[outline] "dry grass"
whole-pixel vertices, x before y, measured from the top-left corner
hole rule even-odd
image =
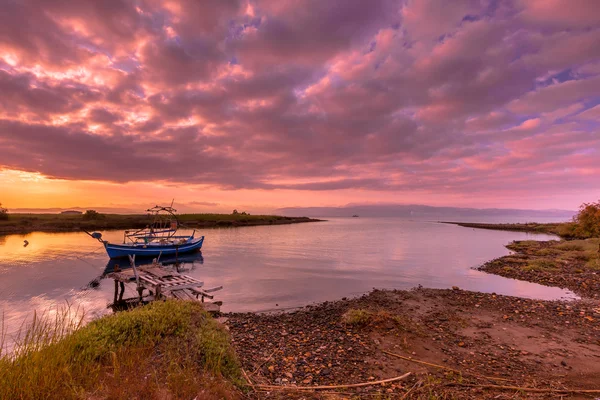
[[[351,309],[342,315],[342,322],[345,324],[355,326],[366,326],[372,320],[373,314],[372,312],[362,309]]]
[[[559,270],[559,268],[555,261],[547,259],[538,259],[530,261],[525,267],[521,268],[525,271],[542,271],[555,272]]]
[[[351,309],[342,314],[342,323],[356,327],[368,327],[378,329],[383,328],[388,330],[391,329],[396,329],[400,331],[405,331],[420,334],[422,330],[417,326],[408,317],[394,314],[384,310],[373,311],[362,309]]]
[[[517,241],[506,246],[511,250],[534,257],[528,261],[522,270],[529,271],[542,271],[555,272],[560,270],[562,266],[574,264],[581,265],[586,269],[600,270],[600,239],[585,239],[581,240],[577,240],[557,242],[547,242],[551,245],[549,246],[543,242],[531,241]],[[510,256],[506,256],[508,261]]]
[[[241,386],[242,382],[237,359],[230,345],[227,333],[196,302],[168,301],[154,303],[141,308],[104,317],[82,327],[82,314],[68,309],[51,316],[36,316],[19,337],[13,353],[0,356],[0,399],[40,399],[113,398],[118,399],[141,398],[193,398],[202,393],[204,398],[237,398],[235,385]]]

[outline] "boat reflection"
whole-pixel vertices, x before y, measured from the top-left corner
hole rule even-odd
[[[164,256],[157,260],[156,258],[135,258],[135,263],[136,267],[150,265],[156,262],[160,263],[164,267],[172,267],[177,272],[193,271],[199,265],[203,264],[204,260],[201,252],[197,252],[176,256]],[[131,266],[129,262],[125,260],[110,259],[107,263],[105,268],[101,275],[91,280],[86,286],[88,288],[97,288],[100,284],[100,280],[104,279],[109,273],[115,272],[115,267],[119,270],[129,269]]]
[[[162,257],[158,259],[146,257],[147,258],[139,257],[135,257],[135,267],[153,264],[155,260],[163,266],[171,266],[175,268],[180,272],[187,270],[194,270],[198,264],[203,264],[204,260],[201,252],[193,253],[176,256],[175,255]],[[125,269],[132,268],[128,260],[110,259],[107,264],[104,271],[104,275],[115,271],[115,265],[120,269]]]

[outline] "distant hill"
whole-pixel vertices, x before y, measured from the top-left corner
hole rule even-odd
[[[438,207],[422,205],[348,205],[343,207],[297,207],[281,208],[276,210],[278,214],[289,216],[328,217],[350,217],[355,214],[364,217],[398,217],[419,220],[451,220],[456,221],[491,220],[506,220],[506,222],[521,221],[533,221],[544,222],[545,220],[564,221],[570,220],[577,212],[570,210],[539,210],[517,209],[485,208],[481,209],[473,208],[445,207]]]

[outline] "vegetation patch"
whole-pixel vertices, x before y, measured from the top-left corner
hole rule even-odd
[[[600,242],[600,238],[591,238],[578,240],[562,241],[515,241],[506,246],[516,253],[486,263],[480,269],[485,271],[512,278],[521,279],[552,286],[557,286],[570,289],[581,295],[593,297],[598,297],[600,292]]]
[[[9,218],[8,214],[8,210],[7,209],[2,207],[2,203],[0,203],[0,220],[2,220],[7,221]]]
[[[373,313],[363,309],[351,309],[342,315],[342,322],[348,325],[357,326],[367,326],[372,319]]]
[[[373,311],[362,309],[350,309],[343,314],[341,318],[342,323],[348,326],[355,327],[367,327],[388,330],[397,329],[403,331],[417,333],[421,333],[420,330],[409,318],[391,313],[385,310]]]
[[[67,231],[78,231],[82,229],[90,231],[116,229],[114,230],[140,229],[149,225],[152,221],[148,215],[131,214],[127,215],[119,214],[101,214],[94,210],[88,210],[83,214],[30,214],[4,213],[5,217],[0,216],[0,234],[25,233],[35,231],[60,232]],[[177,216],[180,222],[185,226],[191,228],[223,227],[286,224],[319,221],[304,217],[291,217],[268,215],[253,215],[238,213],[236,214],[181,214]]]
[[[547,259],[536,259],[531,261],[525,266],[523,268],[524,271],[546,271],[551,272],[558,271],[558,267],[554,261]]]
[[[38,399],[45,398],[71,399],[92,397],[109,398],[193,398],[202,392],[205,398],[236,398],[235,385],[242,386],[238,361],[229,343],[228,333],[197,303],[177,301],[154,302],[141,308],[101,318],[81,327],[82,317],[73,317],[69,311],[63,311],[53,318],[37,316],[19,338],[13,353],[0,357],[0,398]]]

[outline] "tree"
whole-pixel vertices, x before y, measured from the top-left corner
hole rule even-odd
[[[232,213],[233,215],[237,215],[238,213],[237,209],[234,209]]]
[[[578,214],[573,219],[575,225],[574,230],[577,235],[581,237],[600,237],[600,201],[593,203],[583,203],[580,207]]]
[[[0,203],[0,220],[8,220],[9,218],[8,211],[7,209],[2,207],[2,203]]]
[[[88,210],[84,213],[83,218],[83,219],[90,220],[95,220],[104,218],[104,215],[101,214],[94,210]]]

